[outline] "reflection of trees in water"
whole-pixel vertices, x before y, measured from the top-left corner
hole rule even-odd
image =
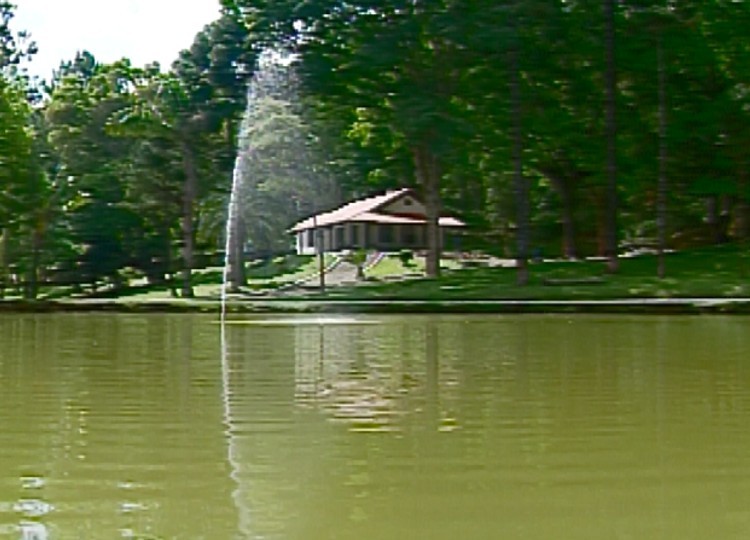
[[[295,328],[295,401],[299,407],[314,407],[325,411],[333,420],[347,423],[352,431],[390,431],[404,429],[403,417],[426,416],[430,424],[437,425],[441,422],[441,396],[449,402],[457,383],[456,371],[452,364],[455,357],[441,354],[438,323],[428,318],[414,319],[405,324],[299,326]]]
[[[219,531],[232,511],[215,501],[225,497],[226,484],[210,469],[223,461],[223,441],[216,392],[218,365],[204,361],[216,356],[215,329],[203,318],[190,316],[69,314],[0,318],[0,426],[0,449],[0,506],[7,502],[17,511],[0,516],[0,530],[6,518],[18,520],[13,524],[24,538],[42,538],[48,528],[50,537],[109,537],[128,530],[135,535],[148,529],[168,537],[182,535],[188,526],[195,535]],[[214,503],[217,509],[199,522],[195,516]],[[188,464],[196,470],[187,476],[181,464]],[[10,479],[2,473],[20,475]]]
[[[379,325],[304,325],[262,329],[234,328],[230,341],[234,431],[243,507],[248,509],[248,523],[254,535],[269,538],[305,538],[305,525],[336,532],[341,537],[389,537],[388,523],[379,518],[397,510],[390,501],[395,489],[408,494],[397,502],[405,515],[417,515],[423,507],[421,495],[466,491],[467,512],[491,513],[501,498],[518,509],[546,500],[545,490],[556,482],[593,482],[590,474],[622,488],[609,493],[619,504],[636,493],[630,473],[639,474],[646,463],[650,482],[660,473],[667,483],[683,472],[689,428],[706,421],[700,429],[726,441],[727,429],[747,418],[747,375],[740,358],[714,355],[747,350],[748,339],[715,323],[650,319],[633,321],[558,317],[453,318],[407,317],[385,320]],[[574,491],[601,521],[591,518],[599,528],[612,513],[605,500],[584,487]],[[550,514],[539,521],[539,529],[565,522],[568,501],[552,490]],[[650,521],[673,500],[674,491],[645,490],[654,508],[646,511]],[[509,510],[496,507],[505,522],[530,524]],[[435,504],[449,514],[454,508],[450,498],[435,497]],[[362,436],[357,430],[397,432]],[[459,427],[452,435],[439,434],[438,430]],[[688,455],[706,470],[696,451]]]
[[[402,401],[423,387],[423,344],[420,336],[412,335],[404,356],[400,343],[377,326],[312,326],[304,324],[299,326],[227,327],[228,373],[228,393],[231,409],[230,441],[233,475],[237,485],[235,500],[240,516],[240,529],[246,537],[281,538],[303,538],[315,533],[306,529],[306,520],[313,519],[315,529],[334,531],[347,524],[346,508],[362,517],[363,508],[353,502],[367,489],[369,469],[366,438],[350,441],[351,432],[342,425],[362,430],[389,430],[398,425],[397,417],[407,408]],[[327,521],[335,516],[336,523]]]

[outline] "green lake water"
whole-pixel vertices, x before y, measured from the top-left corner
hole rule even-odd
[[[0,315],[0,539],[44,540],[155,539],[621,539],[744,539],[750,535],[750,319],[741,317],[519,316],[258,317],[235,320],[222,327],[212,315],[64,315]]]

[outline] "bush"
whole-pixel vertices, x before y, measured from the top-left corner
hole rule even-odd
[[[367,251],[363,249],[357,249],[347,254],[345,258],[348,262],[357,266],[363,266],[367,260]]]
[[[403,266],[407,267],[411,267],[413,265],[414,253],[410,250],[404,249],[400,251],[398,256]]]
[[[361,248],[353,251],[346,252],[343,257],[343,259],[351,264],[355,265],[357,269],[357,279],[364,279],[364,266],[367,260],[367,251]]]

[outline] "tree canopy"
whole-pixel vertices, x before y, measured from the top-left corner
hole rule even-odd
[[[3,284],[22,283],[33,296],[38,279],[92,286],[121,285],[134,274],[192,296],[195,267],[219,262],[233,168],[238,162],[252,179],[244,196],[243,239],[258,251],[277,252],[290,248],[286,228],[297,218],[357,196],[401,186],[419,188],[428,210],[428,274],[438,276],[441,252],[436,219],[445,210],[461,216],[471,226],[463,247],[492,251],[518,260],[519,283],[525,282],[526,261],[533,256],[607,256],[614,272],[617,254],[634,246],[656,246],[661,250],[708,243],[746,240],[750,224],[747,144],[750,140],[750,48],[744,34],[750,18],[748,3],[719,0],[700,2],[581,0],[553,3],[536,0],[341,1],[337,0],[222,0],[223,15],[205,26],[167,70],[158,65],[134,66],[127,58],[105,65],[87,50],[61,63],[40,102],[20,65],[33,59],[35,46],[27,33],[12,29],[14,6],[0,1],[0,219]],[[247,87],[261,70],[258,58],[271,49],[289,57],[285,92],[260,97]],[[327,183],[325,201],[309,194],[312,176]],[[235,158],[242,144],[254,148],[254,160],[244,164]]]

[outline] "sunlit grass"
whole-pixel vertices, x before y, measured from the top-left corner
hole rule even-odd
[[[405,266],[397,256],[385,255],[375,266],[371,267],[366,270],[366,277],[370,279],[380,279],[392,276],[398,276],[412,272],[422,272],[423,270],[418,261],[414,261],[411,265]]]
[[[339,291],[341,297],[392,299],[473,299],[477,300],[528,299],[538,300],[644,298],[715,297],[750,297],[750,255],[734,246],[723,246],[667,255],[667,276],[664,280],[657,277],[657,258],[650,255],[621,259],[620,271],[614,275],[607,275],[604,263],[599,261],[549,262],[530,265],[530,280],[527,286],[517,286],[516,271],[512,268],[467,268],[443,273],[440,279],[421,279],[395,280]]]
[[[366,271],[366,280],[356,285],[327,288],[324,298],[343,300],[391,299],[446,300],[578,300],[701,297],[713,298],[750,297],[750,251],[732,245],[669,254],[666,259],[667,275],[664,280],[657,277],[657,258],[650,255],[621,259],[619,273],[607,275],[604,261],[556,261],[530,264],[530,282],[525,286],[516,285],[516,269],[484,266],[462,268],[459,261],[447,259],[441,262],[442,274],[439,279],[424,278],[424,258],[415,258],[407,265],[396,255],[389,255]],[[295,259],[292,264],[275,262],[275,272],[264,268],[262,276],[257,264],[240,296],[277,298],[282,290],[284,299],[321,299],[320,291],[299,289],[291,286],[301,280],[315,280],[318,272],[318,262],[315,257]],[[167,284],[156,287],[140,286],[117,292],[101,291],[93,296],[125,303],[174,302],[182,305],[186,300],[172,295]],[[207,268],[195,273],[194,293],[196,302],[216,302],[221,296],[222,268]],[[66,299],[64,289],[50,287],[40,298]],[[81,293],[66,298],[74,301],[92,296]],[[329,266],[335,258],[328,254],[324,263]],[[179,275],[174,285],[179,293]]]
[[[370,268],[366,272],[366,277],[373,279],[379,279],[392,277],[407,276],[412,277],[422,275],[425,273],[426,262],[424,257],[414,257],[408,264],[404,264],[400,257],[396,254],[392,255],[385,255],[378,264]],[[440,267],[444,270],[454,270],[460,268],[460,264],[456,261],[452,259],[443,259]]]

